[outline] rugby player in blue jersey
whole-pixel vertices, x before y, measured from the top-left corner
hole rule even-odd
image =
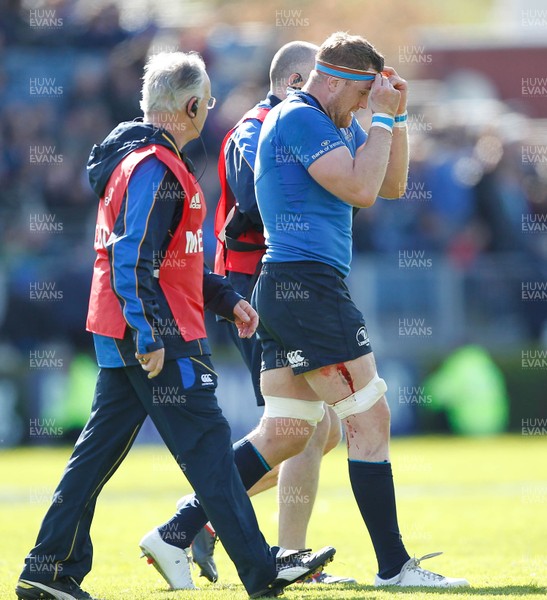
[[[350,479],[353,493],[370,535],[379,566],[374,585],[453,587],[470,585],[465,579],[448,578],[421,568],[419,559],[409,557],[399,532],[389,449],[390,412],[384,395],[388,387],[378,375],[363,316],[352,301],[344,279],[350,272],[353,209],[371,207],[379,197],[395,199],[404,195],[408,170],[408,140],[406,122],[407,83],[392,68],[384,66],[384,58],[362,37],[336,32],[323,43],[316,57],[316,65],[306,85],[270,111],[262,127],[255,169],[255,186],[259,209],[264,223],[267,250],[252,300],[261,320],[257,331],[263,346],[261,389],[265,399],[265,417],[250,439],[269,466],[301,451],[307,440],[290,433],[280,440],[278,421],[292,418],[298,428],[321,420],[326,402],[342,420],[347,438]],[[354,114],[368,105],[372,112],[372,122],[367,136]],[[286,356],[287,366],[280,365],[279,356]]]
[[[301,89],[314,67],[318,46],[304,41],[293,41],[282,46],[273,57],[270,68],[270,90],[267,97],[246,113],[224,139],[219,157],[219,175],[222,193],[217,210],[215,229],[220,238],[214,272],[225,274],[236,291],[249,299],[261,266],[261,260],[266,250],[262,223],[256,200],[254,186],[254,167],[261,127],[268,112],[294,90]],[[341,441],[341,430],[339,418],[330,410],[326,410],[324,418],[317,426],[303,452],[283,462],[280,469],[274,469],[249,490],[250,496],[276,485],[279,472],[278,500],[279,504],[279,545],[288,548],[305,548],[307,530],[316,497],[322,456],[335,447]],[[240,337],[234,324],[225,320],[230,334],[251,374],[257,404],[264,407],[264,400],[260,391],[261,344],[256,335],[246,338]],[[193,558],[200,566],[205,575],[216,572],[211,556],[213,540],[211,534],[202,530],[192,545]],[[323,571],[307,579],[305,583],[356,583],[356,579],[329,574]],[[198,548],[207,548],[206,544],[199,544],[205,537],[210,550],[198,554]]]

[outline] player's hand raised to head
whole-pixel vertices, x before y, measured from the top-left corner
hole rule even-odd
[[[240,300],[233,309],[234,317],[235,317],[234,321],[237,328],[239,337],[244,338],[250,338],[255,332],[258,325],[259,318],[256,312],[248,302],[244,300]]]
[[[396,114],[401,114],[405,112],[407,107],[408,82],[404,79],[400,77],[393,67],[385,66],[382,72],[388,79],[391,84],[394,88],[400,92],[400,99],[398,108]]]
[[[385,113],[394,116],[397,112],[399,106],[401,93],[391,84],[388,78],[381,74],[377,74],[375,79],[372,84],[369,99],[369,105],[373,113]]]

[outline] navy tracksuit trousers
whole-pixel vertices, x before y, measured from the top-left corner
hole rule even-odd
[[[35,547],[26,558],[22,578],[43,582],[69,575],[80,583],[92,567],[90,528],[98,495],[126,456],[147,414],[151,417],[162,438],[189,481],[233,562],[249,595],[264,588],[276,577],[275,560],[259,529],[254,511],[234,463],[230,428],[217,403],[215,392],[217,378],[208,355],[167,361],[157,378],[149,379],[140,366],[101,369],[98,376],[91,416],[77,442],[41,527]]]
[[[258,407],[266,405],[260,389],[260,373],[262,357],[262,347],[260,341],[257,337],[256,333],[250,338],[243,338],[239,337],[237,328],[233,322],[228,321],[224,321],[227,325],[230,337],[240,353],[250,373]],[[250,296],[252,291],[251,284],[254,278],[252,275],[236,272],[228,272],[227,277],[236,292],[240,294],[250,302]]]

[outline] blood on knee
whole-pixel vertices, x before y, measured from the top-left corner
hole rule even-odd
[[[339,363],[335,366],[337,371],[349,387],[351,391],[351,393],[355,393],[355,391],[353,379],[349,371],[344,363]]]
[[[324,377],[330,377],[336,369],[336,365],[327,365],[319,368],[319,373]]]

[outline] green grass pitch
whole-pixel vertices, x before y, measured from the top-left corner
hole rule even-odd
[[[344,446],[338,448],[325,458],[322,469],[320,489],[309,529],[308,545],[315,548],[329,544],[338,549],[335,561],[327,568],[330,573],[354,576],[361,583],[357,586],[292,586],[285,591],[286,599],[385,600],[398,595],[407,600],[447,598],[526,598],[533,600],[547,597],[547,441],[545,437],[506,436],[495,438],[475,439],[426,437],[393,440],[392,450],[400,524],[407,549],[417,556],[441,550],[446,554],[423,563],[425,567],[443,574],[468,577],[474,587],[460,591],[429,591],[422,588],[411,591],[378,590],[371,586],[375,571],[375,562],[369,538],[349,489]],[[174,599],[235,600],[247,597],[224,550],[218,546],[216,554],[221,579],[215,586],[194,575],[201,592],[169,592],[157,572],[139,558],[138,542],[143,534],[172,515],[176,500],[190,489],[164,447],[136,447],[100,495],[92,531],[95,551],[94,568],[82,586],[95,596],[109,600],[170,600]],[[0,535],[0,599],[15,598],[14,587],[25,555],[33,544],[41,520],[71,449],[35,449],[4,451],[1,456]],[[276,492],[270,491],[253,499],[262,529],[270,543],[277,542]]]

